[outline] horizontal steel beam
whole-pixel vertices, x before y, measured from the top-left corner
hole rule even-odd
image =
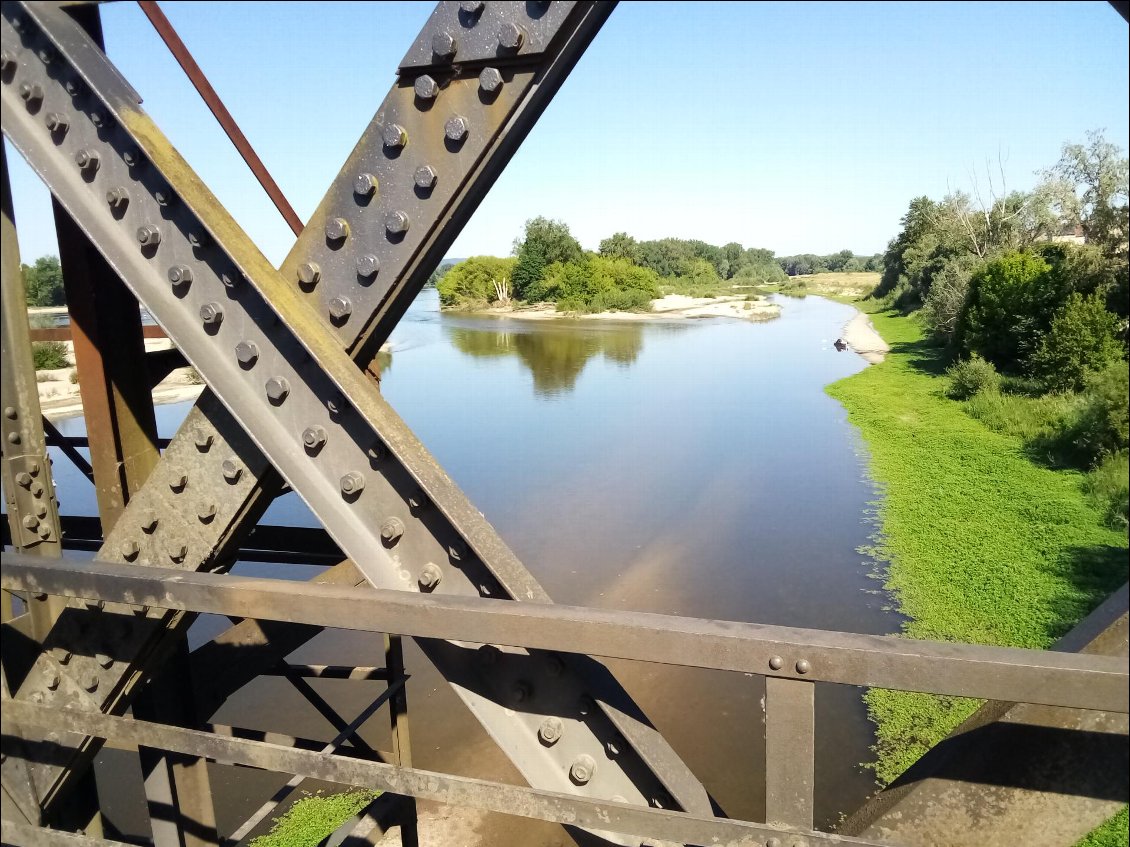
[[[552,791],[523,787],[280,746],[256,741],[220,737],[203,731],[163,725],[87,711],[13,702],[6,703],[0,728],[6,737],[33,738],[49,731],[76,732],[126,744],[138,744],[234,764],[293,774],[344,785],[353,785],[403,795],[579,827],[694,844],[748,846],[784,836],[789,847],[813,847],[826,844],[865,845],[881,846],[876,843],[832,834],[776,828],[761,824],[695,815],[609,801],[594,801]],[[28,746],[50,749],[50,743],[32,741]]]
[[[358,589],[98,562],[44,561],[22,554],[3,554],[2,588],[138,605],[373,632],[391,632],[418,637],[531,648],[807,680],[1125,713],[1130,712],[1130,669],[1126,658],[931,641],[612,610],[411,594],[392,590]]]

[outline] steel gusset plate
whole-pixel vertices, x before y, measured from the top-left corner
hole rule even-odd
[[[452,594],[523,597],[521,592],[504,591],[500,580],[527,583],[527,599],[539,599],[537,585],[350,360],[299,291],[275,272],[144,114],[107,60],[68,17],[53,6],[3,7],[5,133],[165,329],[275,467],[323,521],[329,532],[375,586],[403,590],[441,590]],[[661,778],[618,739],[614,725],[592,702],[617,695],[585,685],[567,661],[545,654],[476,649],[484,658],[468,662],[469,646],[429,641],[421,646],[531,783],[588,795],[672,806]],[[172,500],[189,505],[195,480],[173,474]],[[697,797],[679,796],[680,806],[709,807],[700,785]],[[666,748],[646,751],[684,768]],[[186,558],[182,544],[164,554],[173,561]],[[561,731],[544,727],[552,719],[564,724]],[[590,661],[597,676],[607,673]],[[488,552],[494,573],[483,562]]]

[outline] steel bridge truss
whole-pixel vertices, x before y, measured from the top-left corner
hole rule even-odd
[[[813,691],[818,680],[1126,713],[1126,659],[950,644],[553,606],[547,594],[381,396],[370,368],[377,351],[614,7],[613,2],[440,2],[400,64],[394,84],[280,268],[274,269],[138,105],[140,99],[102,51],[96,6],[5,1],[0,22],[3,133],[52,192],[91,453],[89,464],[45,422],[39,410],[6,165],[3,202],[3,480],[13,553],[4,553],[3,840],[17,845],[111,843],[101,832],[89,766],[103,741],[139,747],[156,847],[235,844],[305,777],[384,790],[406,844],[414,842],[415,797],[563,823],[583,843],[869,843],[813,830]],[[766,822],[731,821],[596,656],[729,670],[766,677]],[[525,789],[412,768],[401,644],[409,634],[530,785]],[[208,723],[225,698],[264,673],[283,675],[326,715],[338,734],[329,744]],[[333,566],[309,583],[241,578],[225,572],[255,551],[298,557],[299,533],[256,527],[267,505],[287,487],[301,495],[341,551]],[[141,301],[208,386],[171,442],[157,440],[136,301]],[[217,834],[205,761],[226,762],[291,774],[287,788],[231,835]],[[286,657],[327,626],[386,634],[384,667],[294,666]],[[96,485],[101,527],[60,516],[46,447],[51,436]],[[369,708],[349,720],[334,713],[306,681],[320,676],[385,681]],[[201,612],[238,619],[228,631],[189,654],[184,632]],[[357,731],[379,709],[388,708],[394,750],[369,749]],[[360,842],[380,830],[376,803],[349,834]],[[95,550],[94,562],[63,556],[63,547]]]

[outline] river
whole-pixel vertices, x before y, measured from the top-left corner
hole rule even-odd
[[[832,347],[853,309],[822,298],[782,299],[782,318],[764,324],[718,318],[667,322],[535,321],[440,314],[435,290],[426,290],[397,327],[381,385],[387,398],[557,602],[866,633],[895,633],[900,625],[866,555],[874,491],[861,440],[823,386],[867,367],[859,357]],[[757,820],[763,815],[763,681],[742,675],[614,662],[620,680],[729,815]],[[520,782],[446,686],[411,648],[407,653],[414,762],[417,767]],[[862,765],[875,738],[857,688],[818,684],[816,698],[816,817],[823,828],[855,809],[875,785]],[[261,679],[227,703],[214,720],[327,739],[334,734],[311,707],[278,679]],[[216,767],[213,778],[220,826],[233,827],[284,781]],[[471,816],[456,837],[491,844],[557,844],[561,829]],[[300,651],[301,660],[379,665],[379,643],[337,630],[325,633]],[[93,491],[58,457],[55,464],[67,513],[94,513]],[[376,689],[324,680],[323,694],[351,720]],[[293,493],[273,503],[265,522],[317,525]],[[161,434],[171,434],[188,409],[186,403],[157,408]],[[126,790],[112,803],[127,832],[138,824]],[[374,718],[365,736],[388,750],[386,724]],[[224,625],[204,618],[190,636],[196,644]],[[312,570],[290,566],[276,575],[308,579]],[[81,418],[60,424],[66,434],[81,434]]]

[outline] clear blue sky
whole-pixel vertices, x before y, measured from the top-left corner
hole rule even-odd
[[[507,254],[525,219],[538,215],[562,219],[588,249],[619,229],[642,239],[675,236],[769,248],[781,255],[850,249],[863,254],[884,250],[911,198],[970,186],[970,173],[1002,155],[1010,190],[1031,188],[1036,170],[1054,164],[1065,141],[1084,141],[1087,129],[1106,128],[1106,138],[1128,148],[1128,26],[1107,3],[630,3],[621,3],[448,255]],[[161,3],[163,8],[302,218],[308,218],[392,83],[395,67],[430,12],[431,3]],[[144,107],[272,261],[279,264],[294,239],[134,2],[102,5],[108,53],[145,99]],[[23,262],[56,250],[46,194],[16,152],[8,148]]]

